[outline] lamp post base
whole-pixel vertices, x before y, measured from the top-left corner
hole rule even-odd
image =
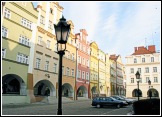
[[[62,115],[62,109],[58,109],[57,111],[57,115]]]

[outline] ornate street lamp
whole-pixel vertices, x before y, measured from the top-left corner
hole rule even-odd
[[[149,92],[150,100],[152,95],[151,89],[150,85],[151,87],[151,81],[149,79],[148,83],[149,87]]]
[[[140,77],[140,73],[137,71],[135,75],[136,75],[136,77],[138,88],[138,101],[139,99],[139,83]]]
[[[56,33],[57,45],[57,54],[59,54],[59,65],[58,80],[58,106],[57,115],[62,115],[62,58],[65,53],[66,48],[66,44],[70,33],[70,24],[67,24],[66,20],[62,15],[62,17],[56,26],[54,23],[55,33]]]

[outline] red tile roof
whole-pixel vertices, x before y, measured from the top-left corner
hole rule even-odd
[[[138,55],[145,54],[149,54],[156,53],[155,49],[155,45],[152,45],[148,46],[148,50],[146,47],[142,46],[138,47],[138,50],[136,46],[134,49],[134,53],[131,55]]]

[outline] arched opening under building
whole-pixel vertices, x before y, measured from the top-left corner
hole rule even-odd
[[[77,91],[77,97],[83,97],[88,98],[88,92],[85,86],[83,86],[83,85],[79,87]]]
[[[92,98],[98,97],[99,95],[97,92],[97,86],[93,86],[91,90],[92,96]]]
[[[149,91],[150,93],[151,91],[151,97],[159,97],[159,94],[157,90],[153,88],[149,89],[147,92],[147,96],[150,97]]]
[[[62,86],[62,97],[68,97],[73,98],[74,94],[74,91],[72,87],[69,83],[64,83]]]
[[[132,97],[138,97],[138,89],[134,89],[132,92]],[[139,97],[142,97],[142,92],[139,88]]]
[[[38,82],[37,82],[34,87],[34,95],[37,96],[56,96],[56,90],[53,84],[48,80],[42,80]]]
[[[26,87],[25,83],[21,77],[15,74],[6,74],[8,75],[4,75],[2,78],[2,94],[13,94],[16,95],[14,94],[19,95],[26,95]]]

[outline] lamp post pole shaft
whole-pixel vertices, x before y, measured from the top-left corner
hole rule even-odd
[[[138,102],[139,100],[139,80],[138,82]]]
[[[58,108],[57,115],[62,115],[62,58],[64,54],[64,51],[60,51],[58,52],[59,56],[59,66],[58,79]]]

